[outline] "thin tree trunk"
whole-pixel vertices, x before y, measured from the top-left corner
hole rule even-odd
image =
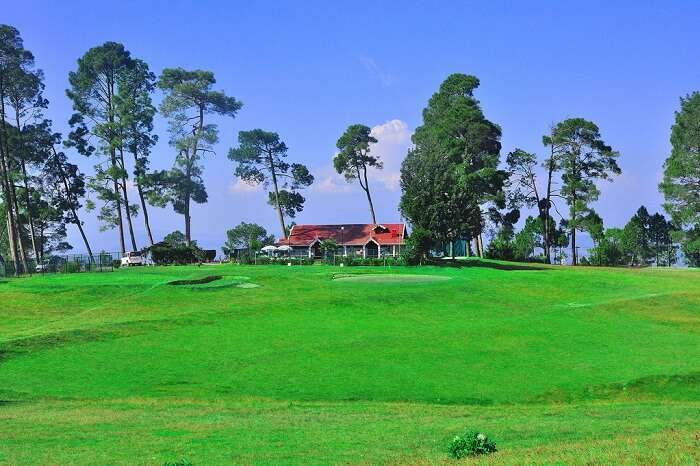
[[[72,215],[73,215],[74,223],[78,228],[85,246],[89,255],[91,261],[95,262],[94,261],[93,253],[75,207],[75,200],[71,194],[69,186],[66,178],[65,173],[61,166],[60,170],[63,183],[66,195],[69,201],[69,204]],[[54,151],[55,154],[55,148]]]
[[[192,159],[196,159],[199,139],[203,128],[204,108],[201,104],[199,107],[199,120],[196,128],[193,133],[194,133],[193,149],[190,160],[188,160],[187,177],[188,181],[191,181],[191,169]],[[185,235],[186,243],[189,247],[191,244],[191,225],[190,206],[191,198],[189,190],[188,190],[185,196]]]
[[[275,203],[277,212],[278,220],[280,224],[282,237],[283,239],[287,237],[283,213],[280,204],[277,177],[273,160],[272,155],[268,152],[268,162],[272,180],[273,184],[275,199]]]
[[[359,167],[356,167],[359,182],[363,190],[365,191],[368,202],[372,220],[372,224],[377,225],[375,213],[371,196],[368,184],[367,171],[366,165],[365,167],[364,165],[362,175],[360,173]],[[364,184],[362,183],[364,178]]]
[[[147,206],[144,195],[143,190],[140,179],[141,174],[138,169],[139,165],[139,161],[137,153],[134,150],[133,156],[136,169],[135,172],[135,179],[137,190],[139,197],[143,213],[144,222],[148,238],[151,246],[153,246],[154,242],[150,224]]]
[[[150,245],[153,246],[154,242],[149,220],[148,212],[142,188],[140,182],[137,182],[137,189],[143,213],[144,221],[145,226]]]
[[[113,189],[115,196],[115,201],[117,214],[120,248],[120,252],[123,256],[126,252],[123,222],[121,207],[121,195],[119,191],[119,185],[118,180],[115,175],[117,168],[117,162],[116,149],[114,146],[114,136],[112,133],[113,129],[110,130],[110,138],[109,142],[110,146],[110,155],[112,172]],[[114,125],[114,110],[112,102],[112,97],[114,94],[114,83],[112,77],[107,76],[107,106],[108,120],[111,129]]]
[[[20,155],[19,159],[22,173],[25,192],[25,206],[27,213],[28,224],[30,232],[30,236],[35,260],[38,259],[37,244],[34,225],[34,221],[31,209],[30,195],[28,177],[24,158]],[[16,128],[20,135],[20,139],[23,149],[23,141],[22,132],[20,128],[21,124],[20,117],[20,112],[19,105],[14,105],[15,114]]]
[[[25,193],[25,207],[27,211],[28,224],[29,226],[31,241],[35,259],[39,259],[38,251],[36,234],[35,233],[34,221],[33,216],[31,212],[31,204],[28,179],[25,162],[23,160],[21,163]]]
[[[121,186],[124,202],[125,212],[126,216],[133,253],[138,250],[136,243],[132,219],[131,212],[131,208],[128,197],[127,189],[126,168],[123,153],[123,148],[120,147],[119,152],[119,160],[121,167],[122,171]]]
[[[17,199],[14,183],[11,183],[11,190],[10,192],[15,211],[17,213],[17,217],[15,223],[15,233],[19,250],[20,259],[25,273],[30,273],[27,260],[26,250],[23,243],[21,236],[21,232],[19,222],[17,221],[19,216],[19,205]]]
[[[13,263],[14,275],[18,275],[18,253],[17,238],[15,235],[15,220],[11,198],[10,165],[9,146],[7,142],[7,132],[5,120],[4,92],[0,82],[0,174],[2,178],[1,182],[3,187],[7,221],[8,240],[10,248],[11,259]]]
[[[545,255],[547,263],[551,265],[551,254],[550,250],[551,246],[551,235],[549,222],[551,205],[551,198],[552,180],[554,169],[554,143],[552,140],[551,150],[548,168],[548,175],[546,197],[544,201],[544,216],[543,220],[544,224],[543,229],[543,238],[545,249]]]

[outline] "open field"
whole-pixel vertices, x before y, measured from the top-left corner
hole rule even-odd
[[[435,464],[447,463],[446,446],[451,437],[467,428],[481,429],[495,439],[500,451],[483,461],[489,464],[558,463],[694,464],[700,461],[700,273],[688,270],[642,270],[513,266],[488,261],[469,268],[366,268],[234,266],[139,268],[108,273],[43,276],[0,282],[0,462],[11,464],[157,464],[186,457],[196,465],[241,463],[268,464],[402,463]],[[436,280],[371,277],[340,279],[348,273],[386,273],[441,277]],[[202,283],[167,284],[175,280],[194,280],[214,275],[222,278]]]

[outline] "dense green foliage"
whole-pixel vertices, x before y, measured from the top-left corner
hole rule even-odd
[[[460,239],[478,238],[483,231],[485,219],[482,211],[489,203],[501,208],[505,207],[505,200],[500,195],[507,173],[498,169],[499,163],[501,128],[484,117],[479,101],[473,95],[479,84],[477,77],[460,74],[452,74],[442,83],[438,91],[432,96],[423,112],[423,124],[417,128],[412,138],[414,145],[402,163],[401,172],[401,186],[403,191],[400,203],[401,213],[412,225],[431,232],[435,240],[448,242]]]
[[[286,228],[284,216],[293,218],[303,210],[304,198],[298,191],[311,185],[314,179],[305,165],[298,163],[289,163],[284,160],[287,156],[287,146],[276,133],[256,129],[251,131],[240,131],[238,137],[239,147],[230,149],[228,156],[230,160],[236,163],[235,176],[252,185],[262,184],[266,186],[272,185],[273,190],[269,194],[269,199],[268,203],[276,209],[281,229],[281,236],[286,238]]]
[[[497,452],[496,444],[485,435],[476,431],[467,431],[461,436],[455,436],[450,443],[448,449],[448,453],[451,458],[460,459],[469,456],[475,456]]]
[[[214,115],[226,116],[233,119],[242,106],[241,102],[223,92],[212,89],[216,81],[213,72],[201,70],[185,70],[181,68],[165,68],[158,80],[158,87],[166,94],[160,106],[160,111],[164,117],[168,118],[170,138],[169,142],[176,152],[173,167],[168,171],[163,171],[153,174],[153,183],[161,187],[155,202],[162,205],[170,203],[175,211],[184,217],[186,243],[191,243],[191,203],[206,203],[208,196],[202,177],[203,171],[202,158],[207,154],[213,153],[212,147],[218,140],[218,126],[208,120]]]
[[[371,130],[367,125],[355,124],[349,126],[337,141],[336,146],[339,152],[333,157],[333,165],[337,173],[343,175],[348,182],[357,180],[361,188],[365,192],[370,210],[372,224],[377,224],[374,207],[369,186],[368,173],[368,168],[383,169],[383,163],[380,157],[371,153],[371,145],[378,142],[376,138],[371,135]]]
[[[552,148],[552,159],[557,171],[561,172],[562,184],[559,195],[564,198],[569,209],[569,216],[563,220],[570,234],[571,255],[573,265],[577,265],[577,255],[576,232],[589,230],[592,223],[602,224],[602,222],[591,222],[597,217],[590,204],[598,199],[600,192],[596,184],[597,179],[608,180],[621,172],[616,160],[619,154],[604,142],[597,124],[582,118],[569,118],[555,125],[550,136],[544,137],[544,143]]]
[[[227,230],[226,234],[227,238],[222,250],[225,255],[230,258],[234,257],[238,260],[243,260],[246,262],[250,262],[255,254],[264,246],[273,244],[276,241],[274,235],[269,235],[263,226],[253,223],[242,222],[232,229]]]
[[[186,457],[196,464],[247,463],[265,464],[412,463],[446,461],[446,444],[467,425],[476,426],[498,442],[499,452],[488,456],[496,463],[575,463],[620,464],[630,457],[642,462],[691,464],[699,459],[694,432],[700,431],[700,281],[694,270],[565,268],[494,262],[471,262],[465,268],[392,268],[388,273],[434,275],[447,278],[431,282],[374,282],[331,279],[339,267],[240,266],[236,265],[130,268],[111,273],[39,276],[0,284],[4,316],[0,329],[0,439],[0,460],[9,463],[154,463]],[[172,280],[201,278],[212,275],[224,276],[210,285],[167,286]],[[352,273],[385,273],[381,267],[346,269]],[[242,279],[258,288],[224,286]]]
[[[664,207],[681,230],[679,237],[681,241],[683,253],[690,264],[694,266],[700,266],[700,92],[695,92],[690,95],[681,99],[681,109],[676,114],[675,123],[672,128],[671,137],[672,151],[664,165],[664,177],[660,187],[666,199]]]

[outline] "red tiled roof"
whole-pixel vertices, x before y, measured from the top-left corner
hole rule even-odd
[[[361,246],[372,240],[381,245],[404,244],[405,230],[405,224],[380,224],[376,225],[370,224],[316,225],[293,225],[288,238],[279,238],[277,245],[309,246],[317,240],[334,239],[339,245],[354,246]]]

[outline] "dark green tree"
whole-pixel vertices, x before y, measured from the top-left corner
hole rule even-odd
[[[553,205],[553,198],[557,193],[554,188],[553,177],[557,168],[556,159],[551,156],[544,161],[542,165],[546,172],[545,185],[541,187],[537,174],[538,161],[536,155],[517,148],[508,155],[506,160],[509,174],[508,184],[511,191],[511,195],[517,205],[523,205],[530,208],[536,207],[538,211],[538,217],[542,225],[543,242],[542,246],[547,264],[551,262],[551,252],[552,244],[551,237],[553,233],[552,225],[556,228],[556,223],[552,224],[550,212]]]
[[[612,176],[622,173],[615,159],[620,155],[602,140],[598,126],[593,123],[582,118],[570,118],[559,123],[553,128],[551,136],[544,137],[544,143],[552,148],[552,157],[557,169],[561,171],[562,185],[560,195],[565,199],[569,209],[567,224],[570,233],[571,243],[572,264],[577,265],[578,259],[576,241],[576,232],[581,229],[581,222],[590,212],[590,204],[598,199],[600,193],[595,183],[597,179],[610,180]]]
[[[297,163],[290,163],[286,161],[288,148],[277,133],[256,129],[249,131],[240,131],[238,137],[239,147],[230,149],[228,156],[236,165],[234,175],[245,182],[253,185],[262,184],[266,187],[272,186],[267,203],[275,208],[283,237],[286,237],[285,215],[291,218],[303,210],[304,197],[297,191],[311,185],[314,179],[305,165]]]
[[[697,266],[700,255],[700,190],[700,92],[695,92],[680,99],[680,110],[675,113],[675,122],[671,131],[671,140],[672,150],[664,165],[664,177],[659,187],[665,198],[664,208],[670,214],[672,222],[679,227],[678,239],[689,264]]]
[[[491,203],[496,208],[505,208],[505,198],[502,191],[508,172],[498,169],[501,131],[499,127],[485,118],[478,101],[473,94],[479,83],[476,77],[460,74],[452,74],[442,83],[438,92],[433,95],[423,113],[423,125],[417,128],[413,136],[414,147],[409,152],[401,167],[401,177],[402,195],[400,205],[401,214],[414,226],[430,231],[438,241],[450,242],[459,239],[480,238],[485,223],[484,208]]]
[[[383,163],[378,156],[375,156],[370,153],[370,145],[378,141],[371,134],[371,129],[365,125],[355,124],[348,127],[341,137],[338,140],[336,146],[339,151],[333,160],[333,165],[337,173],[343,175],[348,183],[357,179],[360,186],[366,195],[370,210],[372,223],[376,225],[376,217],[369,186],[367,172],[369,168],[383,169]]]
[[[100,161],[95,166],[95,175],[89,184],[103,203],[99,217],[102,221],[102,229],[117,228],[119,233],[120,250],[123,254],[126,250],[122,209],[124,209],[131,227],[131,212],[135,206],[131,206],[126,199],[126,172],[123,161],[123,132],[116,106],[123,76],[133,68],[133,59],[123,45],[115,42],[106,42],[100,46],[89,49],[78,61],[78,69],[68,74],[70,87],[66,92],[73,104],[74,113],[69,122],[72,128],[66,143],[68,147],[75,147],[82,155],[91,156],[96,152],[107,157],[107,163]],[[136,244],[132,226],[131,230],[132,250],[136,250]],[[91,144],[93,140],[97,140],[97,148]]]
[[[115,106],[119,121],[122,138],[120,150],[127,150],[133,157],[134,168],[133,172],[135,184],[138,193],[146,231],[151,247],[154,243],[146,199],[149,195],[153,186],[153,181],[148,171],[150,162],[149,158],[152,147],[156,144],[158,137],[153,134],[153,121],[156,110],[152,102],[152,94],[155,88],[155,76],[149,69],[148,65],[141,60],[135,59],[130,67],[119,75],[119,92],[115,97]],[[123,152],[120,152],[122,156],[121,160],[123,165]],[[125,200],[129,199],[125,192]]]
[[[170,203],[176,212],[183,215],[185,224],[185,234],[187,245],[191,244],[191,202],[205,203],[208,197],[202,178],[203,169],[201,161],[204,154],[213,152],[212,147],[218,140],[218,126],[207,121],[213,115],[229,116],[233,119],[242,106],[241,102],[212,87],[216,82],[213,72],[198,70],[191,71],[180,68],[168,68],[163,70],[158,82],[158,87],[166,94],[160,106],[161,113],[169,120],[170,144],[176,151],[174,166],[170,171],[157,174],[153,179],[165,189],[159,203]]]
[[[241,222],[240,224],[226,232],[227,239],[221,251],[228,257],[232,257],[236,250],[246,249],[248,257],[252,257],[253,253],[262,247],[269,244],[273,244],[275,240],[274,236],[268,234],[264,227],[254,223]]]
[[[69,162],[64,152],[56,151],[55,146],[60,143],[60,135],[54,134],[54,141],[51,145],[51,155],[42,169],[42,177],[47,187],[53,187],[53,203],[58,211],[62,212],[64,216],[64,222],[72,224],[77,227],[90,258],[94,261],[93,253],[81,220],[79,214],[82,205],[81,200],[86,196],[86,186],[85,177],[80,171],[78,166]]]
[[[19,98],[22,109],[30,98],[26,96],[34,90],[40,92],[41,86],[32,86],[31,76],[41,77],[33,71],[34,59],[32,53],[24,48],[23,41],[17,28],[7,25],[0,25],[0,183],[6,220],[6,236],[11,260],[15,266],[15,273],[19,272],[18,264],[28,271],[27,256],[23,239],[23,229],[21,224],[19,202],[15,182],[21,159],[21,144],[20,129],[22,125],[17,126],[16,119],[13,125],[9,109],[13,106],[13,101]]]
[[[641,206],[625,226],[623,230],[623,249],[628,255],[630,259],[630,265],[646,265],[650,262],[654,255],[651,245],[650,238],[650,230],[649,226],[650,220],[650,215],[645,207]]]
[[[665,265],[670,266],[675,263],[676,250],[672,238],[672,234],[674,230],[672,223],[666,219],[661,213],[656,213],[648,218],[648,237],[654,260],[656,266],[660,266]]]

